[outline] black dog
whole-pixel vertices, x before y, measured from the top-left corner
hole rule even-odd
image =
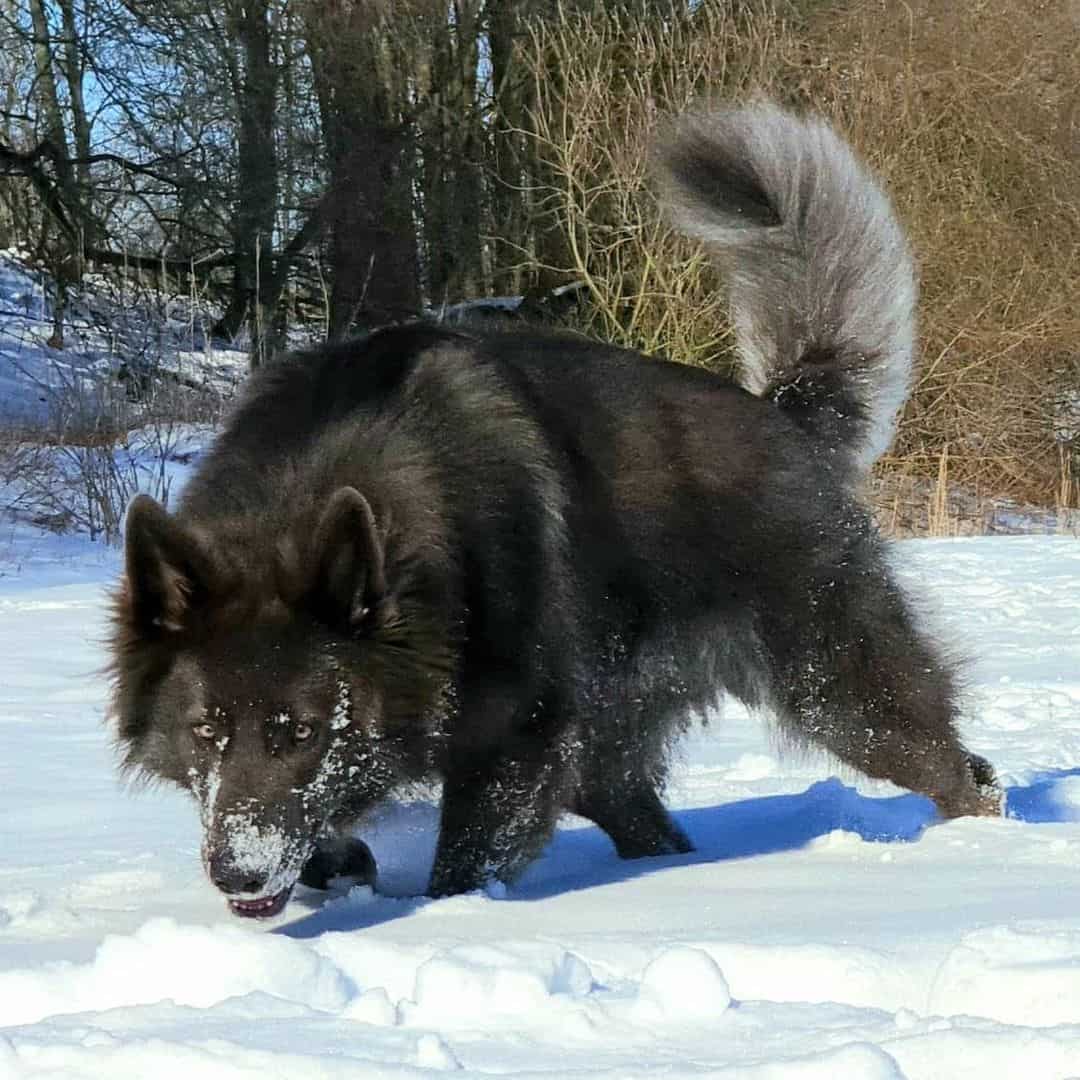
[[[115,708],[127,767],[189,788],[202,807],[205,867],[239,915],[275,914],[299,878],[317,886],[337,871],[374,872],[364,845],[343,838],[369,808],[401,784],[431,776],[443,780],[441,831],[429,892],[443,896],[516,875],[542,848],[564,809],[592,818],[626,858],[690,850],[690,843],[660,802],[669,748],[689,719],[724,691],[773,713],[787,737],[826,749],[851,766],[931,796],[944,816],[999,812],[991,767],[964,751],[955,729],[955,687],[949,664],[916,627],[854,488],[889,440],[910,379],[915,288],[907,245],[885,197],[829,127],[761,104],[684,123],[660,155],[674,217],[712,245],[728,274],[745,375],[742,384],[567,336],[455,332],[419,324],[288,359],[259,373],[172,517],[144,496],[129,508],[125,580],[116,599]]]

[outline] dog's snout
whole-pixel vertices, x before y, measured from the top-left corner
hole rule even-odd
[[[210,879],[216,888],[227,895],[238,895],[243,894],[258,895],[266,886],[266,877],[253,872],[248,868],[237,867],[226,854],[210,858],[208,867]]]

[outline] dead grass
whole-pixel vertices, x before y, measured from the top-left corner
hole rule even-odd
[[[1002,500],[1051,508],[1077,506],[1080,444],[1080,7],[1078,0],[874,0],[778,2],[705,0],[691,13],[675,7],[660,25],[653,2],[635,16],[631,5],[565,14],[557,24],[538,27],[522,48],[522,62],[535,74],[537,107],[531,123],[546,168],[537,181],[539,201],[567,229],[567,265],[553,269],[586,282],[591,301],[586,329],[612,341],[715,368],[730,362],[730,339],[715,278],[699,250],[672,236],[661,224],[647,182],[647,146],[660,118],[707,97],[733,98],[761,92],[826,114],[885,178],[922,264],[922,364],[893,452],[879,467],[879,488],[944,491],[927,511],[925,528],[949,529],[949,490],[986,505]]]
[[[523,62],[533,74],[535,104],[529,132],[542,165],[538,203],[565,234],[566,265],[543,268],[585,283],[588,300],[581,328],[607,340],[683,362],[716,367],[731,361],[731,335],[719,280],[701,248],[680,238],[662,221],[649,186],[649,152],[658,123],[693,106],[704,92],[722,87],[732,95],[744,95],[767,83],[796,43],[771,0],[749,0],[744,4],[705,2],[692,14],[682,10],[660,19],[655,3],[565,12],[560,20],[538,23],[524,49]]]
[[[928,536],[945,537],[1036,532],[1080,536],[1080,509],[1060,502],[1052,506],[1028,504],[1008,497],[974,493],[972,489],[952,481],[949,476],[948,459],[946,455],[940,463],[938,477],[932,478],[912,470],[906,460],[889,457],[868,482],[868,496],[880,527],[885,534],[894,537]]]
[[[980,497],[1005,497],[1045,506],[1078,504],[1075,482],[1062,463],[1078,453],[1075,416],[1080,395],[1080,81],[1080,6],[1072,0],[990,0],[966,5],[941,0],[862,0],[822,13],[809,29],[804,48],[823,59],[807,68],[799,90],[804,101],[831,116],[884,177],[904,219],[921,262],[922,366],[890,460],[883,464],[933,481],[946,454],[950,480]]]

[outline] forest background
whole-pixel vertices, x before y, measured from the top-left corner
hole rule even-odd
[[[728,371],[734,359],[721,286],[703,253],[665,227],[650,184],[648,144],[668,116],[710,103],[762,94],[828,116],[882,176],[910,233],[921,266],[921,362],[893,451],[878,465],[874,492],[884,524],[894,531],[954,532],[965,513],[977,521],[986,502],[1005,499],[1064,512],[1077,505],[1080,470],[1080,2],[1060,0],[400,0],[0,0],[0,247],[17,250],[49,273],[53,349],[64,349],[66,309],[91,275],[114,275],[131,287],[192,296],[214,313],[207,337],[244,346],[254,367],[296,339],[327,339],[493,297],[522,297],[513,317],[554,323],[677,361]]]

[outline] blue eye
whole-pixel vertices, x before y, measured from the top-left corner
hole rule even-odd
[[[293,735],[296,741],[305,741],[312,737],[314,733],[314,728],[309,724],[301,722],[296,724],[293,730]]]
[[[193,734],[200,739],[209,740],[216,738],[217,734],[216,728],[212,725],[208,723],[202,723],[193,727]]]

